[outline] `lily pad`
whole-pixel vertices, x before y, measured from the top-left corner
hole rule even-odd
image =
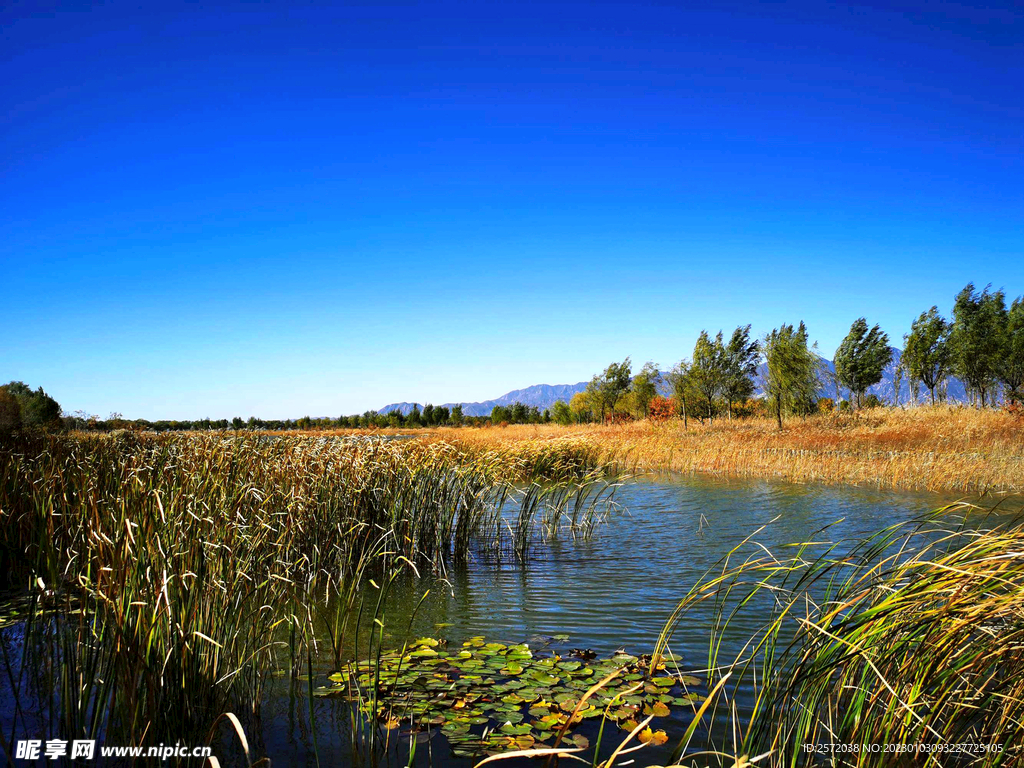
[[[644,715],[652,715],[656,717],[667,717],[670,712],[669,708],[663,703],[659,701],[646,705],[643,710]]]
[[[524,735],[529,733],[532,729],[531,725],[527,724],[514,724],[507,722],[499,728],[502,733],[516,735]]]
[[[684,686],[700,682],[692,676],[655,675],[650,658],[620,651],[610,658],[598,659],[593,652],[571,651],[572,658],[545,651],[536,657],[528,645],[489,642],[483,636],[470,638],[449,651],[442,640],[421,637],[401,651],[390,651],[331,674],[329,685],[316,689],[315,696],[358,696],[360,710],[383,727],[397,727],[399,720],[414,727],[410,738],[426,738],[430,728],[438,727],[456,755],[474,758],[546,743],[542,741],[557,731],[564,732],[563,743],[578,745],[573,730],[587,718],[600,718],[610,706],[608,719],[631,731],[643,715],[668,716],[671,708],[702,699]],[[593,682],[615,671],[620,673],[577,712],[580,699]],[[648,741],[659,741],[659,732],[649,728]],[[472,731],[481,726],[484,735]]]
[[[651,744],[655,746],[659,746],[667,742],[668,736],[664,730],[653,731],[649,726],[639,733],[637,737],[640,742],[646,744]]]

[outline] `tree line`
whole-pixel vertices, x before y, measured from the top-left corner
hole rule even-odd
[[[106,419],[80,411],[63,415],[59,403],[40,389],[34,392],[20,381],[0,387],[0,433],[40,427],[103,432],[124,429],[162,432],[166,431],[251,430],[271,431],[394,428],[413,429],[447,426],[481,426],[489,423],[506,424],[549,423],[552,419],[550,412],[517,401],[507,406],[495,406],[490,416],[467,416],[461,403],[450,407],[427,404],[422,409],[415,403],[407,415],[398,410],[383,412],[370,410],[361,414],[333,417],[303,417],[283,420],[235,417],[231,419],[162,420],[126,419],[119,413],[111,413]]]
[[[702,421],[761,413],[772,415],[781,426],[785,415],[804,415],[834,408],[856,409],[880,404],[879,398],[866,392],[891,368],[897,405],[904,380],[916,405],[925,389],[932,404],[947,399],[949,382],[954,378],[962,383],[970,403],[979,407],[1024,401],[1024,296],[1007,303],[1004,290],[977,289],[972,282],[956,295],[950,319],[943,318],[936,305],[920,313],[904,336],[904,350],[895,367],[887,333],[863,318],[856,319],[835,353],[831,371],[809,341],[806,324],[782,324],[759,339],[751,337],[751,325],[738,326],[728,337],[701,330],[691,355],[664,372],[654,362],[646,362],[634,375],[630,358],[611,364],[568,402],[559,400],[547,411],[518,402],[494,407],[489,417],[465,415],[462,405],[413,407],[409,413],[368,411],[348,416],[278,420],[259,419],[127,420],[115,412],[105,419],[83,413],[62,414],[59,404],[41,388],[34,390],[19,380],[0,387],[0,433],[34,428],[188,430],[406,428],[498,424],[606,422],[627,419],[695,418]],[[760,379],[762,397],[754,397]],[[821,396],[834,389],[836,399]]]
[[[634,377],[630,358],[610,365],[567,403],[559,400],[551,409],[553,420],[562,424],[637,418],[697,418],[701,421],[759,412],[771,414],[782,426],[784,415],[804,415],[837,407],[854,409],[881,404],[879,397],[865,393],[880,382],[895,358],[886,333],[863,318],[856,319],[835,353],[832,370],[820,358],[804,323],[780,325],[760,339],[751,338],[751,325],[738,326],[729,337],[701,330],[691,355],[667,371],[648,361]],[[904,350],[893,370],[894,404],[898,404],[902,382],[907,381],[915,405],[924,387],[933,403],[944,400],[951,377],[962,382],[970,403],[981,408],[1001,401],[1012,404],[1024,401],[1024,296],[1007,305],[1005,293],[968,284],[955,298],[951,320],[943,319],[935,305],[919,315],[904,338]],[[836,389],[836,399],[820,396],[831,385]],[[762,397],[753,401],[758,377],[762,386]],[[671,398],[657,395],[667,389]],[[837,396],[845,389],[847,399]]]
[[[368,411],[361,414],[333,417],[303,417],[283,420],[235,417],[231,419],[164,420],[152,421],[142,419],[128,420],[113,412],[106,420],[80,412],[62,417],[63,426],[70,429],[104,431],[119,429],[141,429],[149,431],[244,430],[278,431],[383,428],[391,427],[412,429],[443,426],[479,425],[487,421],[486,417],[473,417],[465,415],[461,405],[449,407],[428,404],[422,410],[416,404],[408,415],[396,410],[388,412]]]

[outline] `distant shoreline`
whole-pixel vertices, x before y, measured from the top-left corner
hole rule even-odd
[[[519,425],[484,428],[438,428],[417,437],[426,441],[452,441],[470,449],[515,448],[516,444],[575,439],[594,444],[605,460],[621,462],[635,470],[666,470],[728,476],[784,479],[788,481],[854,485],[909,490],[976,494],[990,492],[1024,494],[1024,419],[1001,411],[953,407],[925,407],[914,409],[877,409],[854,416],[819,416],[790,420],[780,433],[771,419],[717,420],[711,424],[690,423],[687,430],[676,420],[660,424],[641,422],[604,426]]]

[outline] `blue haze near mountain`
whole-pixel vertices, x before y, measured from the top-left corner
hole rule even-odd
[[[542,410],[549,408],[558,400],[568,401],[577,393],[584,391],[589,381],[582,381],[575,384],[550,385],[541,384],[511,391],[497,398],[478,402],[461,403],[466,416],[488,416],[496,405],[506,406],[518,401]],[[886,405],[895,403],[896,381],[896,370],[901,358],[901,350],[892,347],[893,358],[884,371],[882,380],[868,389],[867,394],[876,394]],[[848,391],[841,389],[838,393],[834,381],[835,368],[832,361],[819,357],[822,383],[819,393],[819,397],[829,397],[837,400],[849,397]],[[955,402],[966,402],[966,394],[963,384],[955,378],[950,378],[947,383],[946,399]],[[416,404],[422,411],[423,403],[401,402],[386,405],[379,410],[382,414],[397,410],[406,416]],[[912,403],[912,394],[909,382],[904,375],[900,382],[899,391],[899,404]],[[766,368],[762,362],[755,378],[755,396],[763,397],[763,384]],[[660,393],[666,396],[671,395],[671,386],[663,379],[658,388]],[[929,398],[928,390],[921,386],[918,393],[918,402],[926,402]],[[450,408],[458,403],[449,402],[441,404]]]

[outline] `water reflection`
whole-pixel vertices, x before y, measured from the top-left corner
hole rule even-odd
[[[401,584],[390,604],[386,623],[396,644],[402,640],[411,613],[425,590],[431,591],[412,622],[411,634],[443,637],[455,642],[477,635],[513,644],[537,636],[570,635],[569,645],[608,654],[622,647],[634,653],[650,651],[675,603],[710,568],[760,526],[757,541],[772,550],[784,550],[787,544],[814,539],[819,553],[835,542],[860,540],[892,524],[918,517],[955,499],[932,494],[887,492],[869,489],[693,477],[660,476],[629,482],[615,496],[621,507],[585,541],[563,536],[535,550],[527,566],[475,562],[440,579],[426,578]],[[282,679],[271,691],[262,722],[266,753],[277,764],[313,764],[305,687]],[[349,760],[345,740],[347,709],[343,702],[324,698],[313,703],[320,757],[329,763],[346,764]],[[674,636],[673,649],[691,669],[705,666],[713,617],[709,603],[690,614]],[[756,604],[732,626],[733,647],[723,649],[723,657],[731,658],[760,623]],[[442,740],[435,739],[417,754],[416,764],[471,764],[450,758]],[[653,750],[646,759],[658,761]],[[686,721],[676,722],[680,733]]]

